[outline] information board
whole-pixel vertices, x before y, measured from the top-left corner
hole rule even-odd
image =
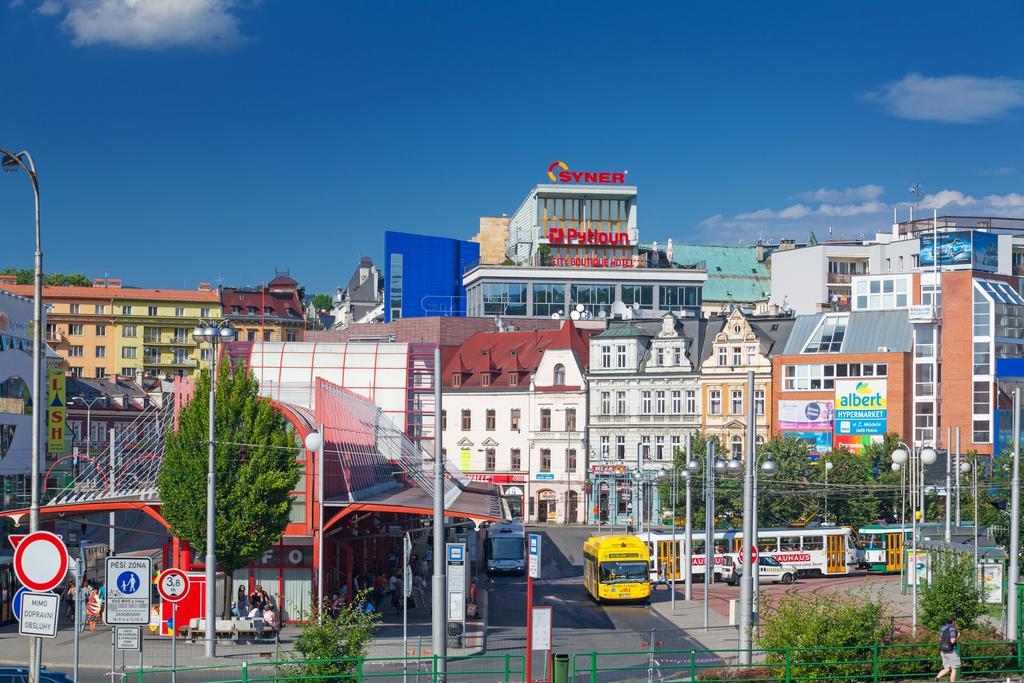
[[[56,638],[60,599],[57,594],[50,592],[36,592],[26,591],[21,594],[20,607],[19,634],[24,635],[52,638]]]
[[[118,626],[114,628],[115,634],[115,646],[118,651],[126,651],[131,650],[136,651],[140,649],[141,645],[141,628],[136,626]]]

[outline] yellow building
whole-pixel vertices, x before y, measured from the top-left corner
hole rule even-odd
[[[781,353],[793,324],[792,317],[745,316],[738,308],[727,316],[710,320],[708,324],[707,352],[701,367],[702,401],[702,431],[709,436],[718,436],[724,454],[742,458],[746,452],[746,425],[748,372],[754,370],[755,446],[770,438],[773,421],[772,380],[771,354]]]
[[[210,289],[204,282],[198,290],[143,289],[122,288],[113,297],[113,310],[116,332],[116,356],[119,374],[128,376],[167,377],[192,374],[201,366],[200,361],[209,360],[210,350],[208,346],[201,349],[192,337],[192,330],[203,320],[220,319],[221,308],[217,292]]]

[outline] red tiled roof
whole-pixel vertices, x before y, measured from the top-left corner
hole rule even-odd
[[[104,299],[109,300],[113,298],[111,288],[72,286],[56,287],[52,286],[43,286],[43,298],[65,298]],[[12,293],[29,298],[34,297],[34,285],[0,284],[0,288]]]
[[[443,382],[445,387],[453,387],[453,375],[460,375],[459,387],[484,388],[480,376],[489,375],[490,379],[489,387],[515,387],[528,388],[530,374],[536,372],[545,351],[549,349],[563,349],[573,351],[584,368],[588,361],[588,332],[581,331],[570,321],[563,321],[559,329],[553,330],[518,332],[481,332],[470,337],[461,346],[445,350],[443,364]],[[513,372],[519,372],[518,381],[514,386],[508,379]]]
[[[265,315],[278,318],[291,318],[297,320],[304,320],[302,305],[296,289],[287,292],[277,291],[270,291],[269,286],[265,292],[227,288],[221,289],[221,300],[224,316],[230,317],[234,316],[259,317],[264,307],[271,309]],[[255,312],[250,312],[249,308],[253,308]],[[236,311],[236,307],[241,310]]]

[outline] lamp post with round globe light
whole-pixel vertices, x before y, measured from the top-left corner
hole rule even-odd
[[[205,655],[213,658],[216,654],[216,514],[215,425],[215,387],[217,375],[217,357],[219,346],[234,340],[236,333],[227,321],[211,321],[203,321],[193,330],[192,335],[197,344],[207,343],[211,345],[210,372],[210,384],[208,410],[208,460],[207,483],[207,525],[205,566],[206,582],[205,629]]]
[[[973,477],[973,489],[974,515],[973,519],[974,549],[974,559],[975,573],[977,576],[978,564],[978,542],[979,538],[978,531],[978,512],[979,508],[978,499],[978,463],[976,458],[967,459],[962,456],[959,468],[958,477],[962,474],[972,473]]]
[[[756,545],[759,532],[759,475],[755,474],[753,485],[753,522],[752,545]],[[752,622],[753,628],[757,628],[759,620],[759,566],[754,571],[754,577],[752,588]],[[769,453],[765,453],[757,461],[758,465],[755,472],[759,471],[760,475],[770,477],[775,475],[778,470],[778,465],[771,457]]]
[[[918,569],[917,542],[918,501],[915,486],[923,492],[924,484],[924,469],[937,461],[938,454],[934,448],[927,446],[916,450],[899,441],[899,447],[893,450],[890,457],[893,463],[902,466],[908,464],[908,475],[910,483],[911,510],[912,524],[911,552],[913,556],[914,570],[912,589],[912,632],[916,635],[918,611],[918,585],[921,579]],[[915,458],[920,465],[915,464]]]

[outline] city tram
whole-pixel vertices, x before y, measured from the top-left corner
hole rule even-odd
[[[883,573],[897,573],[903,570],[904,551],[911,546],[913,529],[911,524],[889,524],[864,527],[858,529],[856,560],[856,568]],[[945,523],[926,523],[917,525],[918,543],[944,540],[945,530]],[[973,543],[974,531],[970,526],[952,527],[951,534],[951,542]],[[987,548],[997,546],[988,527],[979,527],[979,547]]]
[[[599,603],[606,601],[648,601],[651,593],[649,578],[650,558],[646,544],[632,536],[600,536],[588,538],[583,547],[584,565],[584,582],[587,592]]]
[[[853,529],[849,527],[832,527],[773,528],[759,529],[757,547],[759,556],[770,557],[781,563],[795,567],[800,577],[847,575],[857,560]],[[658,576],[663,563],[667,568],[665,578],[670,581],[683,579],[681,562],[684,546],[684,533],[676,531],[674,548],[671,533],[661,530],[637,534],[636,537],[647,545],[652,561],[652,576]],[[715,532],[715,581],[721,580],[723,557],[730,554],[736,563],[742,547],[743,530],[721,530]],[[704,531],[692,533],[692,575],[703,580],[705,573]]]

